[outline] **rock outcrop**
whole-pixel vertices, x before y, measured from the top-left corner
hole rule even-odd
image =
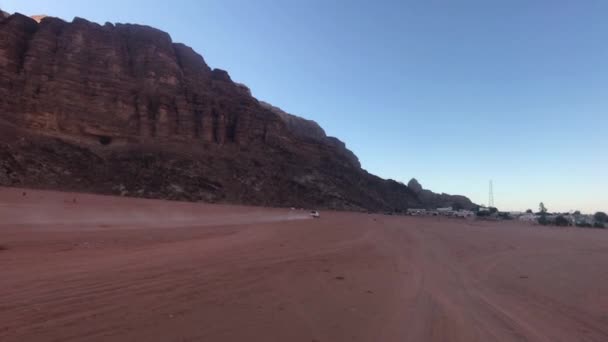
[[[416,194],[421,203],[424,208],[431,208],[433,209],[443,207],[452,207],[456,209],[473,209],[476,205],[465,196],[457,195],[451,195],[443,193],[439,194],[423,188],[419,182],[413,177],[407,184],[408,188]]]
[[[48,16],[44,15],[32,15],[31,18],[35,20],[35,21],[39,23],[46,17]]]
[[[285,112],[281,109],[265,102],[260,101],[260,104],[265,108],[276,114],[284,121],[288,128],[296,135],[318,141],[323,141],[326,137],[326,133],[316,122],[291,114]]]
[[[337,138],[328,136],[320,125],[314,121],[303,118],[296,115],[285,112],[279,108],[262,101],[259,103],[265,108],[278,115],[286,125],[288,130],[293,134],[302,139],[307,139],[326,144],[335,147],[337,152],[348,159],[355,166],[360,167],[360,162],[354,153],[346,148],[345,144]]]
[[[397,210],[420,205],[417,195],[406,186],[393,181],[381,179],[362,170],[355,155],[338,139],[326,136],[322,128],[312,121],[297,117],[255,99],[246,85],[233,82],[226,71],[210,68],[202,57],[186,45],[173,42],[168,34],[148,26],[125,24],[97,24],[77,17],[71,22],[47,16],[33,19],[19,13],[0,18],[0,185],[26,186],[149,197],[269,205],[320,207],[357,210]]]

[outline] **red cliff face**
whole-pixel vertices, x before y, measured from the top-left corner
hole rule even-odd
[[[108,24],[102,26],[77,18],[71,23],[47,16],[38,23],[25,16],[13,15],[1,23],[3,39],[0,48],[1,81],[0,88],[6,100],[2,102],[3,118],[19,126],[53,135],[93,140],[106,135],[116,141],[139,141],[192,140],[218,144],[231,143],[247,144],[265,140],[270,135],[280,134],[281,126],[276,116],[267,114],[252,97],[245,94],[231,80],[225,71],[209,68],[201,56],[185,45],[173,43],[168,34],[149,27],[136,25]]]
[[[417,198],[406,186],[370,175],[360,168],[357,158],[336,138],[326,137],[324,132],[316,123],[293,116],[257,101],[246,86],[233,82],[226,71],[210,68],[201,56],[185,45],[173,42],[168,34],[148,26],[106,23],[102,26],[76,17],[71,23],[56,18],[40,16],[35,20],[19,14],[0,16],[0,174],[0,185],[17,185],[151,197],[273,205],[332,207],[346,209],[398,209],[420,204]]]

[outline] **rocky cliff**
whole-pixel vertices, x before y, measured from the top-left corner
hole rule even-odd
[[[393,181],[381,179],[362,170],[356,157],[336,138],[330,137],[314,122],[288,114],[254,98],[246,86],[233,82],[226,71],[209,67],[201,56],[185,45],[173,42],[168,34],[148,26],[125,24],[98,24],[79,18],[69,22],[46,16],[32,18],[19,14],[0,16],[0,185],[25,186],[129,195],[133,196],[270,205],[321,207],[345,209],[398,210],[422,204],[418,196],[406,186]]]
[[[68,138],[92,141],[104,137],[118,143],[131,142],[178,140],[184,141],[195,140],[216,144],[235,143],[239,144],[285,138],[280,120],[274,115],[268,115],[251,96],[243,94],[242,89],[233,83],[225,71],[208,67],[203,58],[185,45],[173,43],[168,34],[149,27],[136,25],[108,24],[101,26],[79,18],[70,23],[46,16],[39,22],[16,13],[1,22],[2,36],[0,43],[0,94],[4,119],[21,127]]]

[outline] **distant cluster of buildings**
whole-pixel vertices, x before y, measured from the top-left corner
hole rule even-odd
[[[445,208],[438,208],[433,210],[429,209],[407,209],[407,214],[411,216],[436,216],[457,217],[465,218],[470,217],[474,217],[476,216],[475,212],[468,210],[455,210],[451,207],[447,207]]]
[[[548,224],[555,224],[560,216],[567,221],[569,226],[591,226],[596,225],[596,221],[594,215],[587,214],[573,213],[555,214],[551,214],[547,213],[544,216]],[[533,222],[537,223],[541,220],[542,216],[538,213],[510,212],[509,214],[514,218],[522,221]]]
[[[431,209],[418,209],[412,208],[407,210],[406,214],[412,216],[438,216],[464,218],[473,218],[477,217],[485,219],[501,220],[506,219],[510,220],[514,219],[528,222],[553,225],[589,227],[604,227],[604,224],[597,222],[594,215],[575,213],[565,213],[561,214],[547,213],[543,215],[539,213],[521,212],[500,212],[494,208],[482,207],[476,208],[476,211],[468,210],[456,210],[451,207]]]

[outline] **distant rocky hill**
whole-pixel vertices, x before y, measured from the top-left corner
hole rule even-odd
[[[125,24],[97,24],[78,17],[69,23],[55,17],[39,16],[34,19],[20,14],[1,15],[0,20],[0,185],[34,187],[183,200],[363,210],[402,210],[409,207],[436,205],[405,185],[371,175],[361,168],[357,157],[338,139],[327,136],[319,124],[290,114],[254,98],[246,86],[233,82],[226,71],[209,67],[201,56],[186,45],[173,42],[168,34],[148,26]]]

